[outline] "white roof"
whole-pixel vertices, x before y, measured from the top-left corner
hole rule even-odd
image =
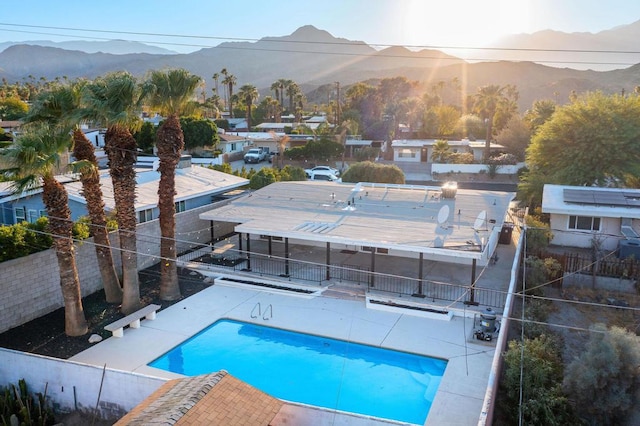
[[[371,146],[373,142],[372,140],[351,139],[346,139],[345,144],[345,145],[350,146]]]
[[[585,187],[545,184],[543,189],[542,208],[542,213],[573,215],[596,217],[627,218],[640,219],[640,189]],[[596,201],[592,194],[601,194],[603,200],[609,199],[613,200],[620,199],[629,200],[629,204],[624,206],[615,201],[609,204],[604,201]],[[579,196],[566,198],[564,190],[570,190],[571,194]],[[574,201],[580,199],[585,200],[581,202]]]
[[[372,245],[378,247],[468,259],[481,258],[479,247],[482,237],[486,238],[494,227],[501,227],[510,202],[515,196],[511,192],[458,190],[455,199],[440,198],[441,188],[412,185],[393,185],[364,183],[354,184],[306,181],[302,182],[277,182],[234,201],[228,205],[200,214],[200,219],[240,223],[235,228],[238,232],[352,245]],[[478,229],[478,217],[483,217],[481,229]]]
[[[284,136],[286,133],[276,132],[232,132],[230,131],[226,134],[234,135],[246,138],[252,140],[274,140],[272,134],[274,134],[278,137]]]
[[[436,139],[399,139],[392,141],[392,148],[413,147],[426,147],[433,146],[439,141]],[[471,141],[467,139],[463,139],[461,140],[453,140],[447,141],[448,145],[452,147],[467,146],[474,148],[481,148],[485,147],[485,140],[481,140]],[[503,146],[492,142],[490,144],[490,148],[503,148]]]
[[[194,198],[202,195],[223,193],[248,184],[249,180],[200,166],[192,166],[176,170],[175,184],[176,188],[175,202]],[[156,207],[158,202],[158,191],[160,172],[148,169],[138,169],[136,173],[136,196],[135,207],[137,211]],[[108,170],[103,170],[100,175],[100,179],[106,210],[113,210],[115,205],[112,182]],[[86,203],[82,194],[82,186],[80,182],[75,182],[65,185],[69,194],[69,198],[79,202]]]

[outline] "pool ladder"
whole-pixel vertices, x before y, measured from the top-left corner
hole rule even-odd
[[[265,308],[264,313],[262,311],[260,302],[257,302],[257,303],[254,307],[251,312],[251,318],[257,318],[261,316],[263,320],[268,320],[272,318],[273,316],[273,309],[272,304],[270,304]]]

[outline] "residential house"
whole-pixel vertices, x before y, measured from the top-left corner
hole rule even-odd
[[[636,253],[636,258],[640,252],[640,189],[614,188],[582,187],[546,184],[543,189],[542,212],[550,215],[550,225],[553,235],[552,244],[562,246],[586,248],[592,247],[593,243],[597,242],[601,249],[612,251],[620,249],[623,258],[628,253]]]
[[[432,162],[433,149],[438,140],[436,139],[400,139],[392,141],[391,145],[393,152],[393,157],[394,161],[405,162]],[[481,161],[484,155],[485,144],[485,140],[473,141],[467,139],[447,141],[452,153],[462,153],[469,152],[473,153],[475,161]],[[492,142],[490,145],[491,152],[495,152],[503,150],[504,146]]]
[[[249,180],[199,166],[191,166],[190,156],[183,156],[177,169],[175,178],[176,190],[175,200],[176,212],[186,211],[210,204],[225,193],[246,186]],[[0,189],[0,224],[12,224],[22,221],[34,222],[41,216],[47,215],[42,198],[42,189],[37,189],[26,194],[13,195],[4,182]],[[147,164],[141,162],[141,166],[136,171],[137,182],[135,206],[139,224],[158,218],[158,190],[160,175],[156,167],[148,167],[157,163],[151,162]],[[72,221],[87,215],[86,202],[82,194],[82,185],[75,175],[68,175],[60,177],[68,193]],[[115,203],[112,182],[108,170],[100,170],[100,179],[106,211],[115,210]]]

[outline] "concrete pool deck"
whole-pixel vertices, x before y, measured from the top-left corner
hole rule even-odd
[[[386,312],[367,308],[362,294],[331,284],[323,291],[327,294],[311,297],[216,284],[158,313],[155,321],[143,320],[140,329],[126,329],[123,338],[109,338],[69,360],[114,369],[170,379],[183,376],[146,366],[148,363],[219,319],[226,318],[307,333],[446,359],[448,364],[425,425],[466,425],[477,424],[482,407],[495,348],[494,344],[473,339],[473,310],[465,312],[472,317],[455,316],[450,320],[430,319],[403,313]],[[300,407],[299,416],[316,416],[316,420],[305,424],[358,424],[351,415],[341,423],[332,415],[329,423],[320,420],[328,415],[325,411]],[[265,320],[262,315],[252,318],[259,302],[262,312],[271,305],[272,314]],[[364,424],[377,424],[371,418],[363,419]]]

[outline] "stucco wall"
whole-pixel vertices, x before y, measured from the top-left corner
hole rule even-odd
[[[53,249],[1,263],[0,286],[0,333],[51,312],[63,306],[63,302],[59,284],[59,270],[55,253]],[[226,205],[229,201],[225,201],[176,214],[176,235],[178,252],[183,252],[199,244],[206,244],[211,240],[210,222],[198,219],[199,214],[221,205]],[[81,287],[82,295],[86,296],[103,288],[92,238],[76,246],[76,260]],[[160,246],[160,234],[158,220],[137,225],[137,236],[138,266],[139,270],[147,268],[159,262]],[[111,242],[116,268],[120,271],[121,261],[119,254],[117,234],[111,233]],[[214,231],[216,236],[222,235],[234,230],[230,224],[224,229],[220,223]]]
[[[17,384],[20,379],[24,379],[31,392],[36,393],[46,393],[54,409],[59,412],[69,412],[76,409],[93,412],[97,408],[102,418],[113,420],[118,419],[131,410],[162,385],[166,380],[164,379],[99,367],[0,348],[0,385]]]
[[[617,249],[620,240],[624,238],[620,232],[620,218],[601,218],[600,231],[596,232],[568,229],[569,220],[568,215],[550,214],[550,226],[553,233],[552,244],[561,246],[583,248],[588,248],[592,246],[592,239],[597,238],[601,243],[602,249],[612,251]]]
[[[450,172],[457,173],[479,173],[483,172],[488,173],[488,166],[483,164],[448,164],[434,163],[432,166],[432,173],[446,174]],[[524,162],[516,165],[501,165],[496,170],[496,174],[516,174],[520,168],[525,167]]]

